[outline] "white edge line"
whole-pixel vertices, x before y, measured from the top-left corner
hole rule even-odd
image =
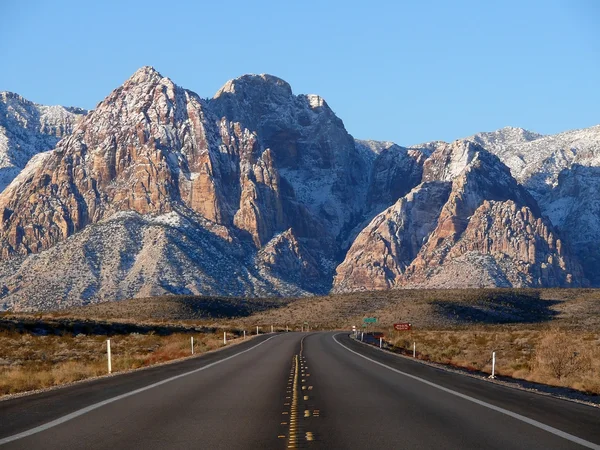
[[[242,354],[248,352],[278,336],[272,336],[252,347],[230,356],[212,363],[206,365],[197,369],[174,376],[118,396],[113,397],[78,410],[42,425],[33,428],[17,434],[0,439],[0,446],[4,444],[30,436],[49,429],[64,423],[106,405],[159,386],[167,383],[199,372],[229,360]]]
[[[363,355],[351,349],[339,342],[335,337],[342,333],[338,333],[332,336],[333,340],[339,345],[348,351],[375,364],[402,375],[443,391],[479,405],[501,413],[553,434],[588,448],[596,450],[600,450],[600,445],[595,444],[578,437],[562,431],[535,420],[494,405],[469,396],[444,387],[414,375],[406,373]]]

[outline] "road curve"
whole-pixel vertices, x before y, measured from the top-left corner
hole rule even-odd
[[[178,363],[129,374],[101,379],[35,395],[0,402],[0,446],[9,449],[139,449],[191,448],[214,449],[272,449],[295,448],[357,449],[372,448],[444,448],[553,449],[600,448],[600,409],[517,390],[444,371],[379,351],[350,339],[346,333],[288,333],[260,337],[231,348]]]

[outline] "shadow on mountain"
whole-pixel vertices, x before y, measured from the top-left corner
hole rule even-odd
[[[566,244],[570,253],[575,255],[582,268],[586,279],[594,286],[600,286],[600,248],[597,243],[600,226],[600,167],[591,167],[574,164],[569,168],[565,168],[560,172],[556,186],[549,186],[542,194],[540,202],[544,209],[544,213],[548,216]]]
[[[458,324],[470,324],[477,323],[484,324],[541,323],[548,322],[557,317],[560,313],[551,307],[563,302],[556,300],[546,300],[540,299],[539,292],[534,292],[522,294],[512,292],[502,293],[494,293],[490,295],[483,295],[476,300],[467,302],[455,301],[433,301],[432,304],[437,311],[451,321]]]
[[[283,306],[289,301],[276,298],[253,299],[189,296],[162,296],[164,297],[138,298],[116,302],[102,303],[75,308],[43,316],[37,314],[0,317],[0,332],[14,332],[37,335],[57,335],[61,336],[92,335],[103,336],[124,335],[133,333],[142,334],[153,334],[164,336],[176,333],[191,333],[200,332],[213,333],[221,329],[209,326],[199,326],[193,323],[174,324],[140,323],[140,321],[220,320],[246,317],[256,312]],[[241,335],[242,331],[229,329],[228,334]]]
[[[153,334],[161,336],[165,336],[177,333],[212,332],[219,331],[214,327],[201,327],[170,325],[123,323],[82,319],[54,319],[12,318],[10,319],[0,319],[0,332],[15,332],[23,334],[30,334],[40,336],[52,335],[61,336],[72,336],[83,335],[106,336],[138,334]],[[234,332],[231,334],[240,334]]]

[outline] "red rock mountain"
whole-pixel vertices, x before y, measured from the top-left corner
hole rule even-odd
[[[174,293],[245,295],[298,295],[364,288],[382,288],[453,283],[459,285],[569,286],[586,283],[579,267],[526,190],[516,182],[502,162],[474,142],[439,145],[435,150],[402,148],[397,145],[354,140],[324,100],[317,95],[294,95],[287,82],[269,75],[247,75],[226,83],[211,100],[204,100],[148,67],[143,67],[90,112],[50,151],[37,155],[0,196],[1,223],[0,228],[2,298],[0,308],[42,309],[135,296]],[[468,259],[484,274],[474,279],[472,273],[452,270],[455,261]]]
[[[355,241],[337,271],[333,290],[340,292],[362,289],[401,287],[569,286],[578,284],[585,280],[579,264],[571,258],[547,219],[543,218],[534,199],[511,175],[509,170],[498,158],[472,142],[458,141],[452,144],[441,145],[424,163],[422,183],[372,220]]]

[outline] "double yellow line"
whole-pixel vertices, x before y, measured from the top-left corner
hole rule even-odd
[[[294,376],[292,390],[292,399],[290,407],[290,411],[288,443],[288,448],[292,449],[297,448],[299,436],[298,435],[298,406],[299,388],[298,384],[299,380],[300,362],[299,357],[302,358],[303,354],[303,343],[306,336],[301,339],[299,355],[295,355],[293,363],[294,365]],[[311,434],[311,441],[312,439],[312,432]]]
[[[298,355],[295,355],[294,360],[294,377],[292,390],[292,399],[290,407],[289,429],[288,442],[288,448],[297,448],[298,440],[298,389],[299,367],[299,360]]]

